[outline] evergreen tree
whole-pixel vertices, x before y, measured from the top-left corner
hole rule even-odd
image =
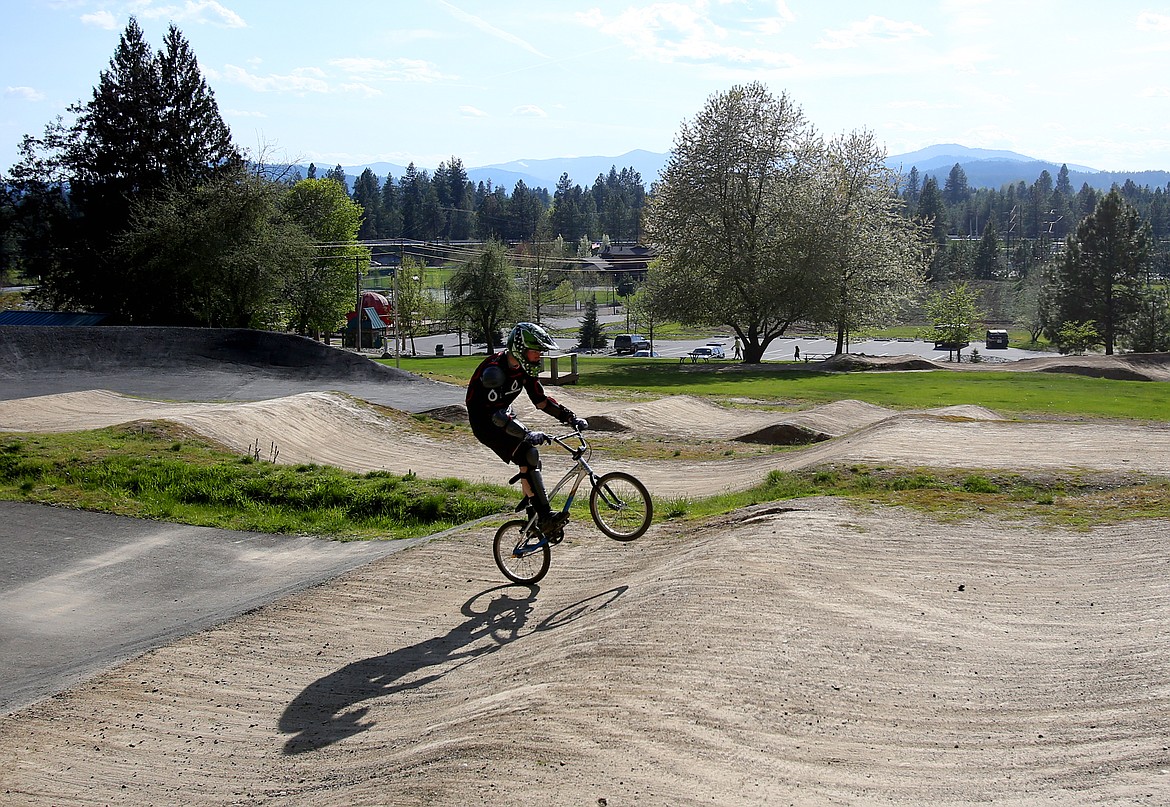
[[[381,195],[382,195],[381,208],[384,217],[379,227],[379,237],[386,238],[402,238],[403,226],[401,195],[400,188],[391,175],[388,174],[382,186]]]
[[[915,218],[929,227],[930,239],[936,248],[933,261],[928,273],[928,280],[946,276],[940,272],[945,256],[945,247],[947,243],[947,221],[945,207],[936,181],[933,176],[928,175],[924,181],[917,207]]]
[[[337,164],[334,168],[326,172],[324,179],[333,180],[339,184],[348,191],[348,185],[346,173],[341,165]]]
[[[984,228],[980,244],[975,260],[975,278],[982,280],[993,280],[1000,276],[1000,244],[997,230],[993,219],[989,219]]]
[[[965,202],[971,193],[967,177],[964,170],[958,162],[951,169],[942,191],[945,204],[952,206],[957,206]]]
[[[906,186],[903,197],[906,203],[907,215],[912,217],[916,215],[916,210],[921,190],[921,180],[919,172],[916,166],[913,165],[907,177]]]
[[[1130,350],[1141,353],[1164,352],[1170,351],[1170,296],[1164,287],[1149,288],[1139,305],[1130,328],[1127,341]]]
[[[70,106],[77,119],[69,128],[59,121],[48,126],[42,140],[25,139],[20,176],[26,187],[40,186],[49,194],[68,189],[70,225],[52,233],[54,258],[30,268],[39,275],[41,299],[55,306],[76,305],[109,313],[128,321],[143,321],[144,311],[155,310],[155,302],[143,299],[144,287],[132,280],[138,271],[114,255],[114,247],[129,226],[132,207],[161,193],[194,187],[238,166],[240,157],[220,116],[213,94],[201,76],[197,61],[178,29],[171,25],[162,50],[152,54],[135,19],[131,17],[107,70],[103,71],[88,103]]]
[[[596,298],[595,296],[586,302],[584,317],[580,320],[581,326],[579,330],[578,350],[590,350],[603,349],[609,344],[599,321]]]
[[[1051,327],[1057,331],[1067,323],[1094,322],[1108,356],[1113,354],[1119,335],[1125,333],[1139,308],[1145,286],[1144,280],[1152,246],[1149,226],[1141,221],[1135,209],[1123,199],[1116,188],[1099,201],[1093,212],[1083,220],[1069,241],[1064,258],[1059,267],[1059,280],[1054,299],[1056,310]]]
[[[383,237],[382,228],[385,217],[382,191],[379,185],[378,178],[371,169],[366,167],[355,181],[352,195],[353,201],[361,207],[363,214],[361,226],[356,237],[362,240],[370,240]]]

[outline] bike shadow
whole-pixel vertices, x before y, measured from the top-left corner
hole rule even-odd
[[[506,584],[488,589],[468,599],[459,611],[467,618],[442,635],[380,655],[353,662],[311,683],[286,708],[278,722],[279,732],[293,735],[284,744],[284,754],[299,754],[320,749],[369,729],[376,722],[367,718],[369,707],[361,705],[373,699],[419,688],[438,680],[450,672],[527,635],[560,627],[608,606],[628,590],[628,586],[618,586],[558,610],[524,633],[539,587]],[[518,590],[524,590],[524,596],[512,596]],[[486,604],[480,609],[477,603],[486,598]],[[443,669],[424,672],[437,666]]]

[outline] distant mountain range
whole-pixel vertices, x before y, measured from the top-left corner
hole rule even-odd
[[[1008,151],[971,148],[955,144],[939,144],[908,153],[889,156],[886,161],[888,166],[903,173],[916,166],[921,178],[933,175],[942,186],[955,164],[959,164],[966,175],[969,186],[996,188],[1022,181],[1030,186],[1046,169],[1055,181],[1062,165]],[[563,174],[567,174],[573,184],[589,188],[598,177],[608,174],[611,169],[631,168],[638,172],[647,187],[657,180],[670,155],[640,150],[613,157],[597,156],[531,160],[521,160],[464,169],[472,182],[503,186],[510,192],[519,180],[531,188],[545,188],[552,192]],[[1123,185],[1128,178],[1139,186],[1164,187],[1170,184],[1170,171],[1156,170],[1118,172],[1101,171],[1085,166],[1068,164],[1072,187],[1079,190],[1083,183],[1097,190],[1108,190],[1114,183]],[[368,166],[383,183],[388,174],[398,179],[406,173],[407,167],[381,162],[362,166],[343,166],[350,183]],[[317,165],[318,175],[322,175],[334,166]],[[432,172],[437,166],[419,166],[415,167]],[[300,166],[304,173],[308,166]]]

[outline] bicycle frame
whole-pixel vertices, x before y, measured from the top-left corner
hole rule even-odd
[[[565,449],[574,459],[575,463],[552,489],[547,493],[550,503],[572,479],[572,487],[567,494],[567,499],[562,509],[565,513],[570,509],[582,481],[587,477],[590,481],[591,486],[596,486],[598,477],[585,458],[592,450],[579,431],[576,431],[562,436],[550,436],[550,440]],[[569,445],[564,441],[576,437],[580,444],[576,447]]]

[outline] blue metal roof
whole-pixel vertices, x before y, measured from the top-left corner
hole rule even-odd
[[[99,313],[8,310],[0,312],[0,325],[73,327],[97,325],[106,319],[108,315]]]

